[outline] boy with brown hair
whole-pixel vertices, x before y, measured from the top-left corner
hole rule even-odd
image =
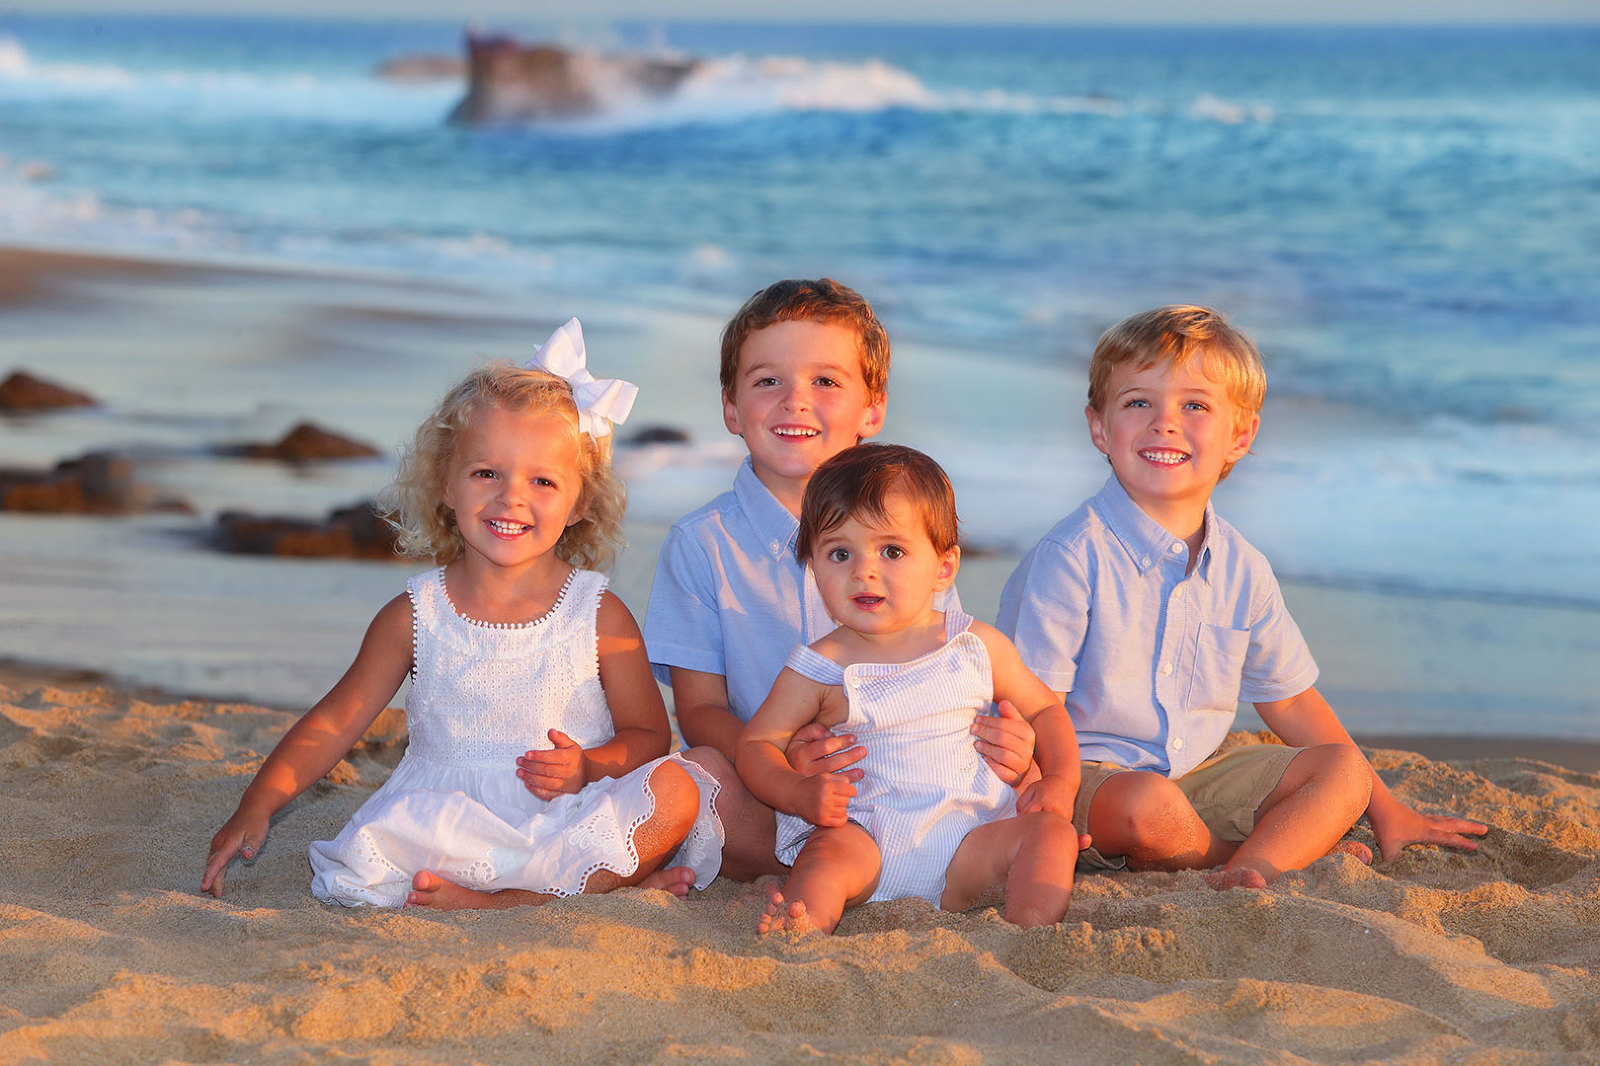
[[[1486,826],[1450,817],[1422,815],[1395,798],[1372,770],[1314,684],[1318,671],[1264,557],[1214,513],[1209,500],[1217,484],[1249,450],[1259,427],[1266,378],[1255,345],[1208,307],[1170,306],[1133,316],[1103,334],[1092,357],[1087,415],[1091,438],[1114,471],[1100,492],[1051,530],[1023,559],[1003,590],[997,626],[1012,637],[1026,664],[1064,699],[1078,733],[1085,764],[1073,820],[1095,840],[1079,861],[1103,868],[1172,869],[1221,867],[1207,879],[1216,887],[1259,887],[1326,854],[1365,812],[1386,860],[1414,842],[1474,849]],[[1254,745],[1213,756],[1233,721],[1240,698],[1253,702],[1263,721],[1288,745]]]
[[[671,685],[679,729],[686,744],[723,786],[717,802],[728,836],[722,872],[742,880],[784,870],[774,859],[775,814],[745,789],[732,765],[740,731],[765,699],[794,645],[811,643],[835,628],[809,570],[793,555],[801,500],[810,477],[826,459],[880,432],[886,410],[890,354],[889,338],[867,301],[846,285],[827,279],[778,281],[751,296],[722,333],[720,378],[724,423],[750,451],[730,490],[672,525],[659,557],[643,631],[656,679]],[[1033,730],[1008,706],[999,717],[982,717],[972,726],[978,749],[1010,783],[1032,762]],[[808,774],[837,771],[859,778],[859,769],[847,769],[864,754],[851,737],[813,726],[801,731],[787,755],[797,771]]]

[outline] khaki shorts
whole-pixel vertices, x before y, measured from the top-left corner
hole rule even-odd
[[[1255,811],[1277,786],[1292,760],[1304,749],[1274,744],[1250,744],[1213,757],[1174,781],[1212,833],[1226,841],[1243,841],[1255,827]],[[1094,797],[1101,785],[1118,772],[1156,772],[1151,770],[1130,771],[1116,763],[1084,762],[1072,820],[1080,833],[1088,832],[1088,815]],[[1120,870],[1128,868],[1125,856],[1104,856],[1093,846],[1079,854],[1079,867],[1088,870]]]

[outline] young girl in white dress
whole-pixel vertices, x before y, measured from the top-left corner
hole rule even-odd
[[[609,565],[619,544],[625,494],[609,465],[610,423],[625,418],[637,389],[623,381],[597,381],[585,370],[581,331],[574,319],[557,331],[528,366],[493,365],[473,373],[451,391],[422,426],[402,464],[393,497],[402,550],[441,562],[378,612],[348,673],[287,734],[267,759],[211,845],[201,888],[220,897],[228,863],[258,855],[274,814],[329,771],[357,742],[409,674],[412,683],[406,704],[409,744],[402,762],[335,839],[311,844],[312,892],[325,902],[376,906],[503,907],[641,883],[683,896],[691,883],[705,887],[720,865],[722,831],[712,808],[716,782],[695,764],[667,754],[671,729],[634,618],[592,567]]]
[[[1050,690],[1024,667],[1012,644],[995,629],[958,612],[934,610],[934,596],[953,582],[960,562],[953,491],[942,469],[929,456],[902,446],[863,444],[841,453],[817,468],[804,494],[796,552],[813,569],[822,598],[838,628],[813,644],[797,648],[740,739],[736,760],[740,776],[756,796],[779,811],[777,858],[793,868],[781,891],[772,895],[757,928],[832,931],[846,908],[868,901],[919,895],[945,910],[964,910],[993,888],[1005,888],[1004,918],[1019,925],[1053,924],[1066,912],[1079,843],[1071,818],[1080,769],[1076,738],[1066,711]],[[1001,714],[1021,714],[1036,733],[1035,757],[1042,774],[1018,794],[1001,782],[973,746],[970,725],[996,700]],[[795,732],[811,721],[853,733],[868,754],[853,769],[807,777],[792,770],[783,754]]]

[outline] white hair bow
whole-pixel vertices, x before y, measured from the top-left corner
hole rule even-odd
[[[572,318],[554,332],[542,347],[537,349],[534,358],[525,364],[529,368],[542,369],[564,379],[571,385],[579,417],[579,429],[596,439],[611,433],[612,423],[621,423],[628,417],[638,392],[637,385],[618,379],[596,379],[586,368],[586,355],[579,319]]]

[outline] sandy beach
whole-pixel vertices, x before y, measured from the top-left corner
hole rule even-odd
[[[326,279],[16,251],[0,253],[0,296],[11,324],[0,372],[20,366],[95,392],[98,368],[132,362],[111,413],[7,420],[5,464],[36,465],[130,439],[147,480],[200,501],[198,512],[113,518],[0,515],[0,993],[0,1060],[7,1063],[673,1061],[1296,1063],[1335,1062],[1588,1063],[1600,1057],[1600,744],[1539,729],[1544,707],[1592,709],[1600,640],[1593,612],[1292,584],[1285,590],[1343,712],[1389,787],[1419,809],[1472,816],[1492,825],[1476,855],[1417,848],[1388,865],[1331,856],[1263,891],[1211,892],[1195,874],[1084,876],[1062,924],[1028,932],[1005,925],[991,907],[944,915],[915,900],[860,907],[831,939],[756,938],[757,892],[724,879],[688,901],[634,889],[521,912],[452,915],[337,910],[309,896],[306,844],[331,837],[401,755],[404,715],[388,714],[347,763],[283,814],[261,859],[231,872],[221,901],[196,891],[207,842],[262,759],[303,706],[338,678],[371,615],[414,565],[232,557],[204,549],[200,535],[215,508],[242,500],[318,513],[384,477],[383,464],[298,473],[202,453],[194,437],[239,432],[238,424],[175,427],[162,391],[250,388],[240,345],[268,345],[283,360],[309,337],[357,335],[346,350],[382,349],[391,372],[453,377],[463,351],[475,356],[556,317],[542,305],[517,316],[452,317],[428,310],[433,296],[382,279]],[[246,430],[305,414],[387,446],[415,413],[322,409],[309,387],[298,411],[241,409]],[[137,370],[139,344],[238,358],[242,384],[160,381]],[[596,316],[592,334],[605,344],[648,334],[651,345],[704,345],[704,323]],[[614,585],[642,613],[661,526],[635,521]],[[969,611],[990,618],[1012,557],[972,557],[960,582]],[[1527,729],[1452,728],[1463,709],[1486,706]],[[657,409],[701,434],[714,415],[668,395]]]

